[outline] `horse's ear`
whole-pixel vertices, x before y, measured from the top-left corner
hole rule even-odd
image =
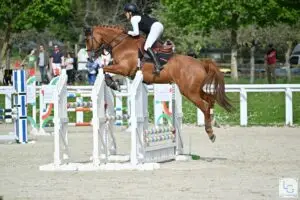
[[[92,32],[92,28],[90,27],[84,27],[84,31],[85,35],[91,35]]]

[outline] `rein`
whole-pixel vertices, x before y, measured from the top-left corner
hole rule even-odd
[[[128,37],[128,35],[123,33],[120,34],[113,38],[110,42],[106,42],[107,44],[107,45],[111,46],[111,50],[112,49],[119,45],[124,39]]]

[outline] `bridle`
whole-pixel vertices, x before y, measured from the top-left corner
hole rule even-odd
[[[103,44],[102,45],[101,41],[97,41],[95,37],[93,35],[93,30],[89,30],[92,44],[91,43],[92,49],[87,49],[87,52],[91,52],[92,54],[92,56],[94,56],[96,52],[100,50],[102,48]],[[94,48],[94,42],[99,45],[99,48],[97,49]],[[86,34],[86,40],[88,39],[87,32]]]
[[[101,41],[97,41],[93,34],[93,29],[92,29],[88,31],[90,31],[90,35],[92,44],[92,49],[87,49],[88,52],[91,51],[93,55],[98,51],[106,44],[111,47],[111,50],[119,45],[123,40],[129,36],[128,34],[122,33],[121,33],[115,37],[110,41],[107,41],[102,38],[103,42],[103,44]],[[94,48],[94,42],[99,45],[99,48],[97,49]]]

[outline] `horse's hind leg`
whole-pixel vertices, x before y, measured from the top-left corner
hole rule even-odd
[[[206,101],[208,106],[204,113],[205,117],[205,127],[206,131],[209,135],[210,132],[213,136],[214,135],[213,133],[212,124],[214,119],[213,114],[213,110],[215,102],[214,97],[212,95],[204,93],[201,93],[201,98],[202,98]],[[212,140],[213,143],[215,139],[215,136],[213,138],[209,138]]]
[[[185,96],[192,101],[204,114],[205,120],[205,129],[211,141],[214,142],[216,138],[216,137],[213,133],[213,131],[211,123],[212,119],[211,117],[210,108],[211,108],[210,103],[209,103],[205,101],[201,98],[200,97],[200,92],[196,92],[194,93],[190,93],[189,95]]]

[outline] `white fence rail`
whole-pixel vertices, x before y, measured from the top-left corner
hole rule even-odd
[[[247,126],[248,124],[247,93],[250,92],[285,92],[285,124],[288,125],[293,125],[293,92],[300,92],[300,84],[251,84],[253,85],[247,84],[228,84],[224,87],[226,88],[226,92],[239,92],[240,94],[240,125],[243,126]],[[204,125],[204,117],[202,112],[198,109],[197,110],[197,125]],[[300,105],[300,102],[296,102],[299,103]]]
[[[248,108],[247,93],[252,92],[285,92],[285,125],[293,125],[293,92],[300,92],[300,84],[226,84],[225,89],[226,87],[226,92],[236,92],[240,93],[240,126],[248,126]],[[204,125],[204,117],[202,112],[197,108],[197,125],[201,126]],[[93,86],[68,86],[68,89],[73,90],[71,89],[87,90],[91,90]],[[149,93],[153,93],[153,85],[148,85]],[[126,91],[127,87],[125,86],[121,86],[123,93]],[[41,87],[37,87],[38,90]],[[300,102],[296,102],[299,104],[300,106]],[[121,95],[122,93],[118,94]]]

